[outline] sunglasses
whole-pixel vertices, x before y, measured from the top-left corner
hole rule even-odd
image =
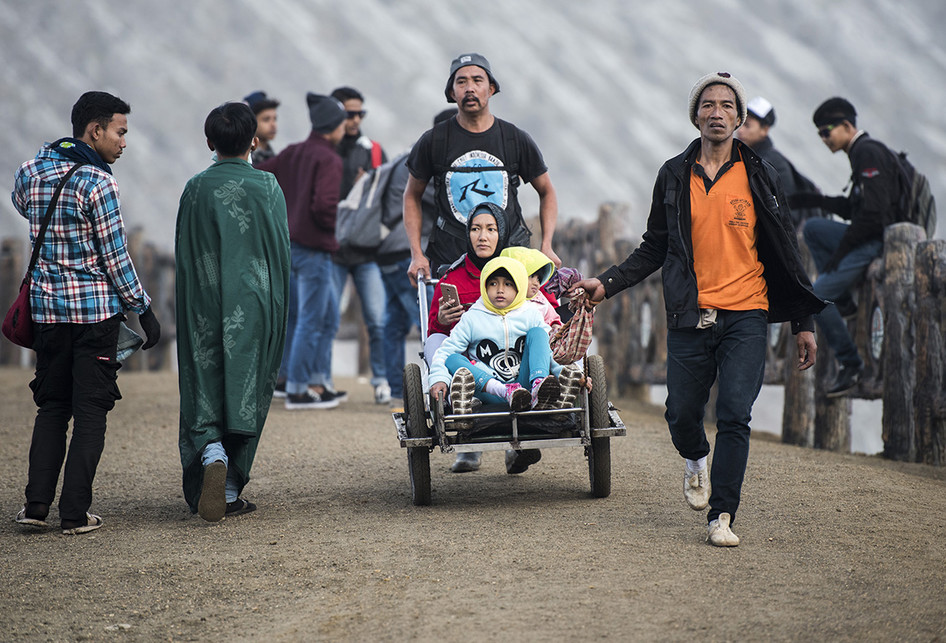
[[[352,119],[358,117],[364,119],[366,115],[366,110],[361,110],[357,111],[347,111],[347,118]]]
[[[829,138],[832,130],[841,123],[837,123],[835,124],[827,125],[817,130],[818,135],[823,139]]]

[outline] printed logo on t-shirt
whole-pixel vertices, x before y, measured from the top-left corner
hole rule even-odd
[[[445,184],[446,192],[451,211],[456,220],[465,226],[470,212],[477,206],[485,202],[491,202],[505,209],[507,205],[508,185],[508,177],[506,172],[500,169],[503,165],[502,161],[488,152],[474,150],[461,155],[452,163],[451,168],[466,168],[462,171],[450,170],[446,171]]]
[[[729,202],[733,209],[733,213],[727,224],[732,227],[740,227],[742,228],[749,227],[748,216],[748,211],[752,205],[748,200],[742,199],[734,199]]]
[[[513,381],[518,375],[525,344],[525,336],[518,338],[508,351],[498,346],[496,342],[489,339],[483,339],[476,344],[474,351],[477,359],[487,364],[505,382]]]

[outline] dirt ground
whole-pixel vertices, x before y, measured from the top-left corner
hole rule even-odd
[[[58,532],[26,533],[11,520],[21,505],[34,407],[28,394],[29,370],[0,369],[0,504],[9,515],[0,524],[0,639],[13,641],[237,640],[528,641],[604,639],[638,641],[837,641],[946,641],[946,470],[785,446],[764,435],[755,435],[735,533],[743,539],[738,549],[716,549],[705,543],[705,515],[688,509],[681,495],[681,462],[672,448],[659,408],[614,398],[629,435],[612,440],[613,494],[607,499],[592,499],[581,448],[550,449],[525,475],[507,476],[500,453],[488,453],[479,473],[450,474],[451,455],[432,453],[433,506],[412,507],[405,450],[399,447],[389,409],[373,404],[370,386],[350,380],[339,382],[352,399],[335,410],[288,412],[278,402],[273,408],[245,496],[259,504],[258,512],[212,524],[191,516],[181,496],[177,445],[177,387],[174,373],[126,373],[118,379],[124,396],[110,416],[106,449],[97,474],[92,511],[105,517],[103,529],[70,538]]]

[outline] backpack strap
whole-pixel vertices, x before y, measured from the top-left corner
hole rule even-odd
[[[383,153],[381,145],[376,141],[371,140],[371,168],[377,168],[382,164],[383,160]]]

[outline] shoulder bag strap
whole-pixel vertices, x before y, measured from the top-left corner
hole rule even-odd
[[[62,191],[66,183],[71,177],[84,163],[78,163],[69,170],[56,187],[54,194],[48,205],[42,221],[40,230],[35,240],[29,266],[26,275],[26,279],[28,279],[36,265],[42,243],[51,219],[51,217]]]

